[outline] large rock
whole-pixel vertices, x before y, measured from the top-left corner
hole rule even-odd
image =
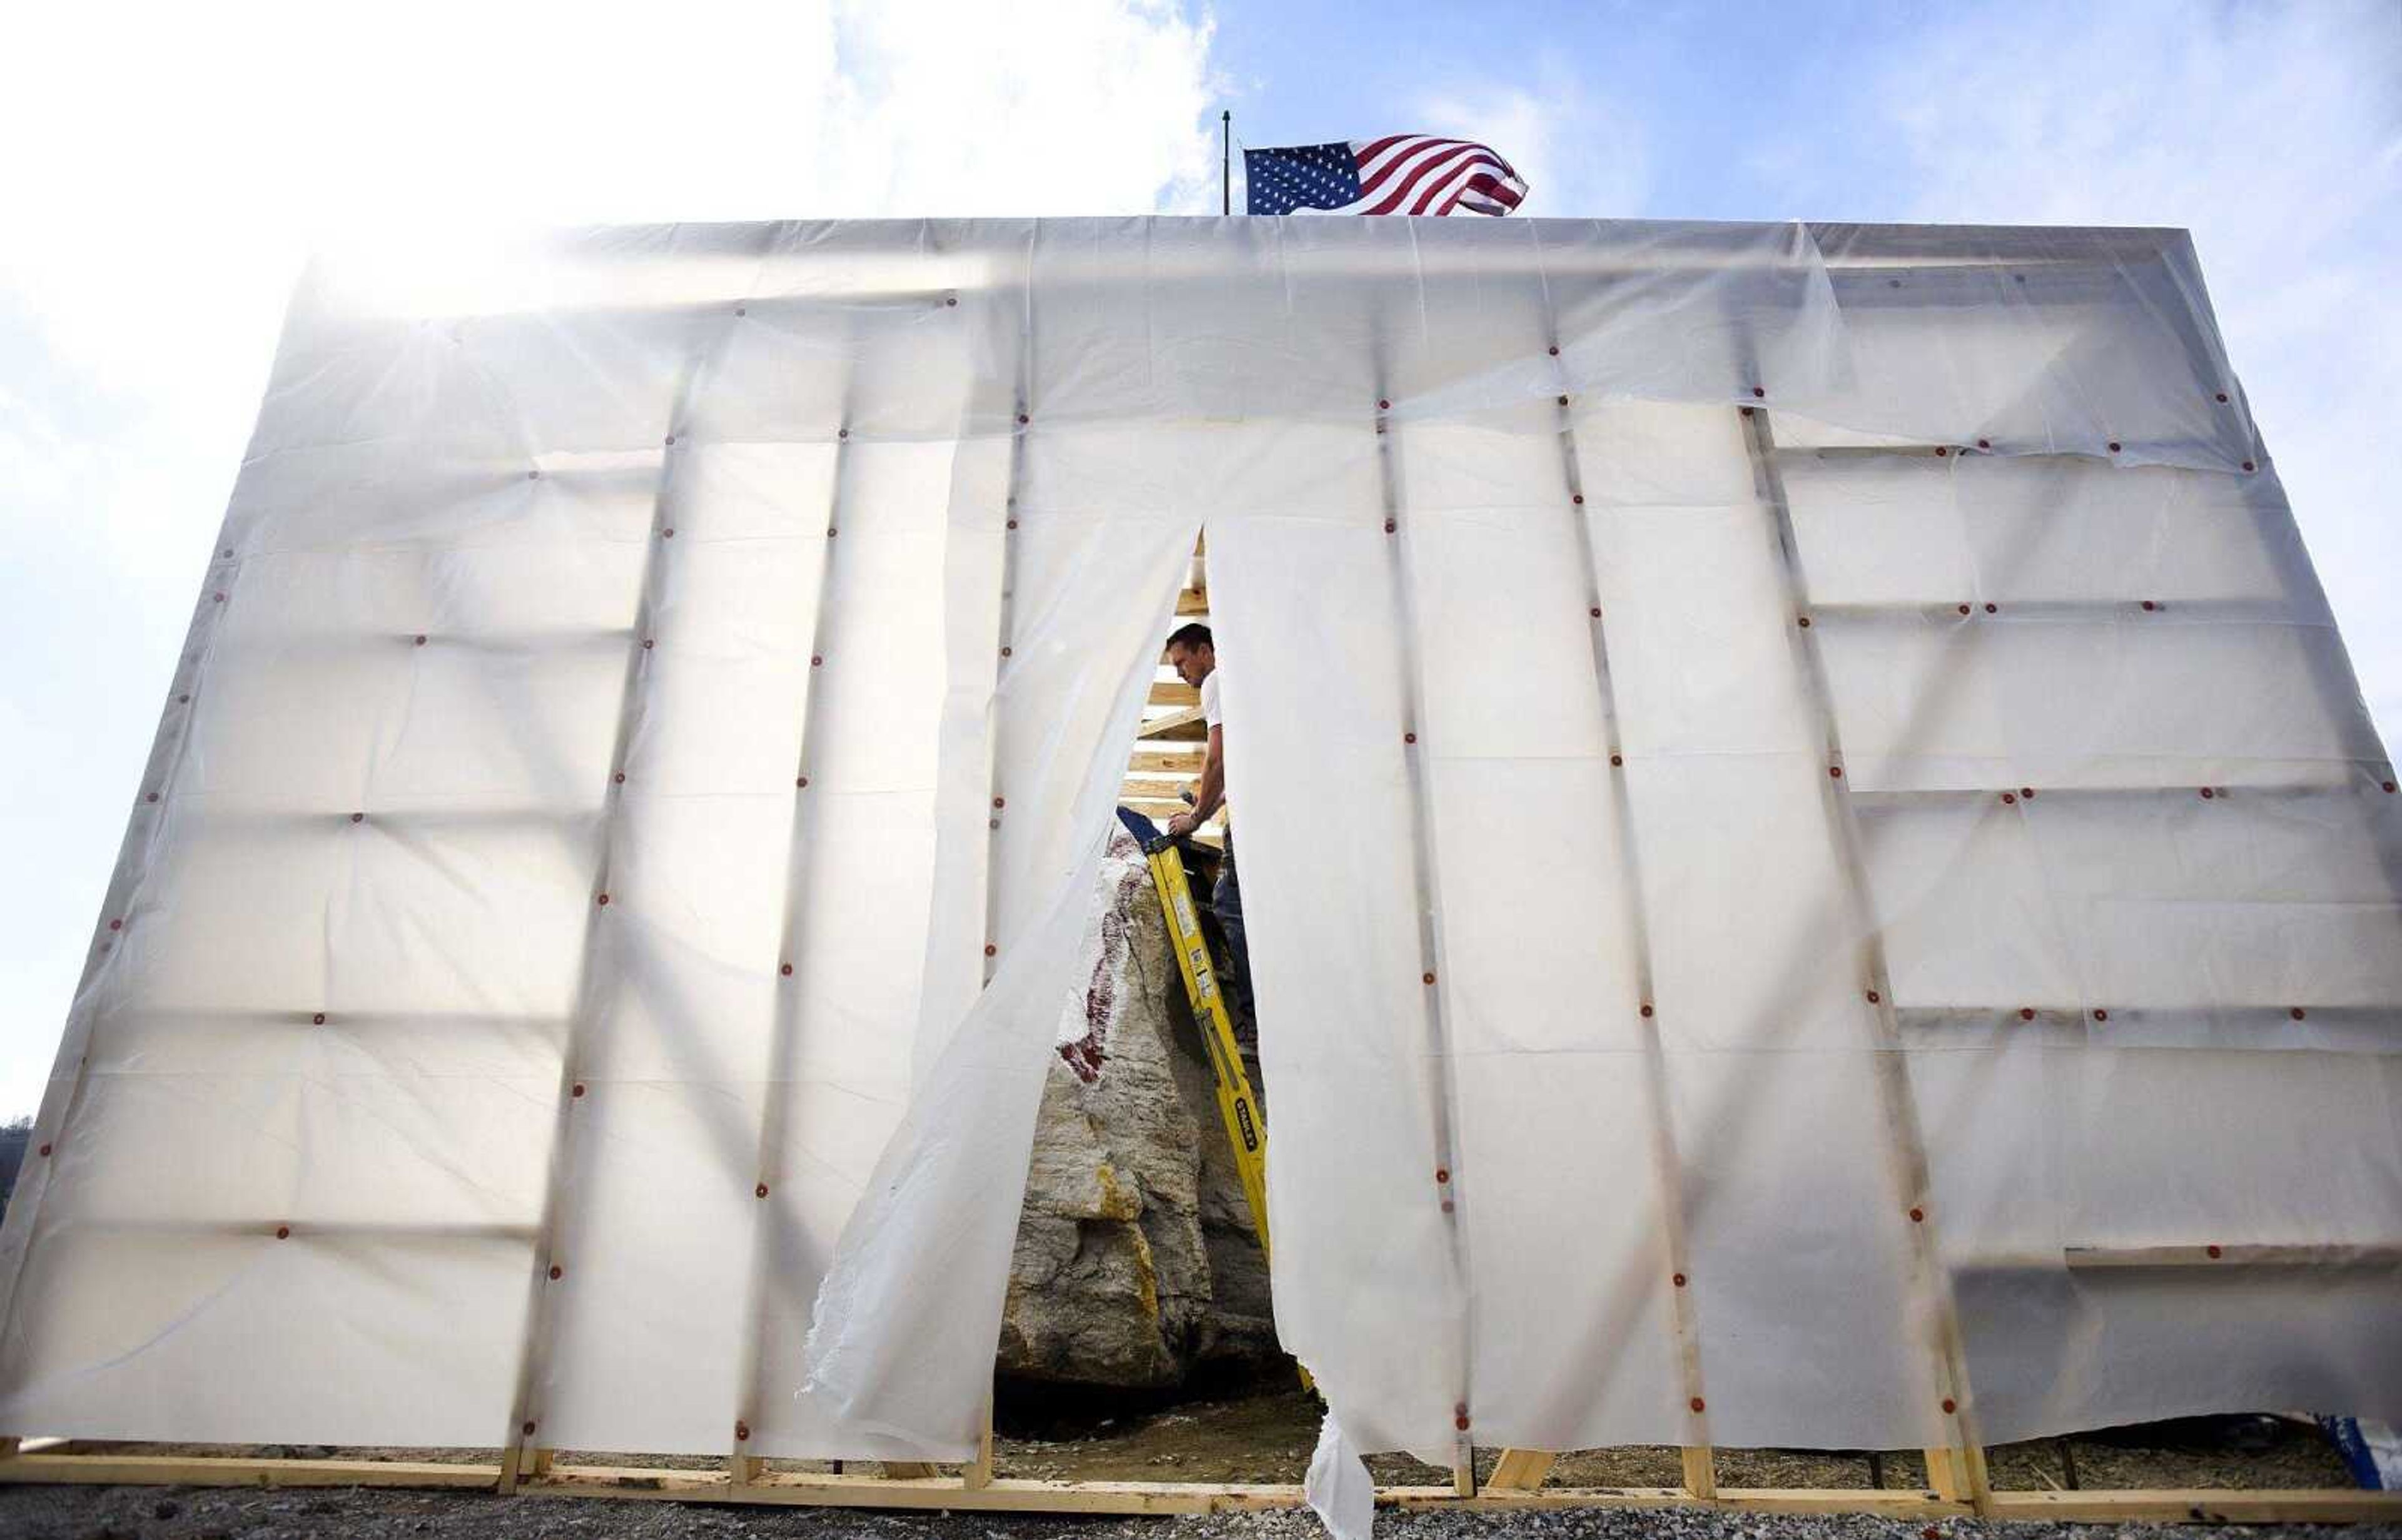
[[[1266,1272],[1146,861],[1134,841],[1121,834],[1110,848],[1095,917],[1086,933],[1084,998],[1065,1018],[1040,1113],[1002,1326],[998,1369],[1019,1379],[1128,1387],[1174,1387],[1203,1362],[1264,1360],[1276,1353]]]

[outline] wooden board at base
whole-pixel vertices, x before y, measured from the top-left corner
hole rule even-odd
[[[858,1474],[766,1472],[738,1485],[725,1470],[558,1464],[518,1481],[518,1496],[608,1498],[866,1508],[1100,1515],[1191,1514],[1296,1508],[1306,1501],[1297,1485],[1191,1482],[1050,1481],[1001,1478],[975,1489],[952,1477],[896,1480]],[[21,1454],[0,1459],[0,1483],[287,1487],[369,1487],[494,1491],[502,1476],[499,1464],[102,1454]],[[2039,1520],[2261,1523],[2402,1522],[2402,1492],[2327,1489],[1998,1492],[1990,1495],[1987,1517]],[[1766,1513],[1853,1513],[1912,1518],[1969,1518],[1971,1507],[1919,1490],[1720,1488],[1715,1500],[1697,1499],[1680,1487],[1510,1490],[1488,1484],[1471,1498],[1444,1486],[1383,1488],[1376,1492],[1379,1506],[1472,1510],[1691,1507]]]

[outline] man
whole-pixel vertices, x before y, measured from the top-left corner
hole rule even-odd
[[[1224,800],[1223,737],[1213,635],[1207,626],[1194,622],[1180,628],[1167,639],[1166,659],[1187,684],[1198,688],[1208,737],[1202,770],[1191,807],[1168,820],[1166,833],[1179,839],[1191,833],[1222,807]],[[1251,1015],[1252,998],[1239,893],[1230,828],[1211,903],[1230,954],[1226,991],[1239,1016]]]

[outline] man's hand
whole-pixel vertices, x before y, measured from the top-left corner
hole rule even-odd
[[[1190,835],[1198,825],[1199,820],[1193,812],[1187,811],[1172,816],[1166,827],[1166,835],[1173,838],[1182,838]]]

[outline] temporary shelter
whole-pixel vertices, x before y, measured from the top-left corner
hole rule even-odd
[[[1932,1449],[1935,1506],[1990,1506],[1981,1444],[2184,1412],[2272,1408],[2402,1416],[2402,802],[2180,232],[1510,221],[1139,219],[649,227],[313,267],[302,282],[182,656],[0,1249],[0,1429],[177,1442],[506,1447],[479,1479],[573,1485],[553,1449],[725,1456],[680,1494],[998,1503],[975,1464],[1034,1105],[1112,806],[1196,534],[1205,527],[1270,1108],[1278,1330],[1327,1395],[1340,1451],[1684,1445],[1690,1492],[1711,1496],[1713,1444]],[[763,1475],[765,1457],[971,1463],[863,1497],[837,1478]],[[1036,1505],[1160,1506],[1020,1482]]]

